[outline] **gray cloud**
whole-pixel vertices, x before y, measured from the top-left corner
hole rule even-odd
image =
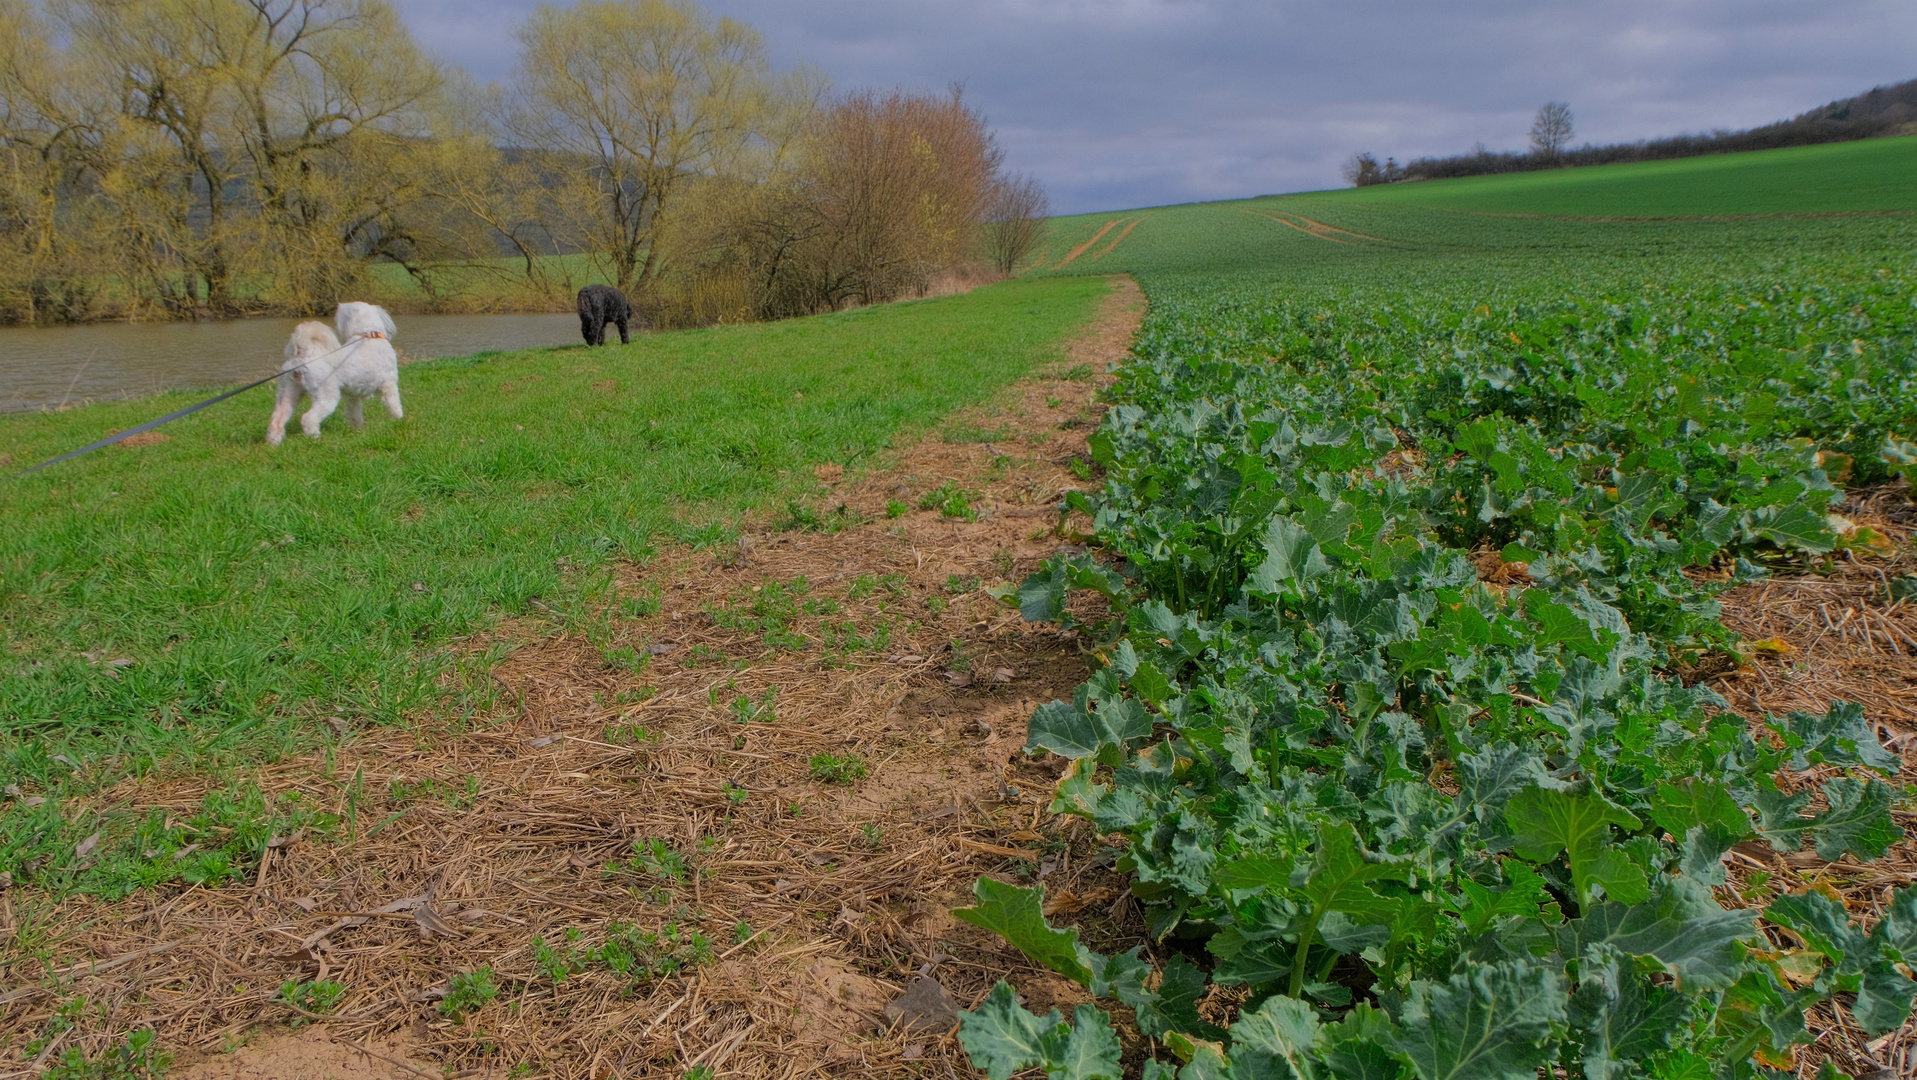
[[[707,8],[758,27],[780,65],[804,62],[825,70],[837,87],[940,87],[956,81],[993,122],[1012,166],[1039,175],[1064,213],[1337,186],[1338,163],[1360,148],[1400,158],[1465,151],[1480,139],[1494,149],[1521,149],[1533,110],[1546,99],[1569,100],[1577,116],[1578,141],[1606,142],[1764,123],[1877,85],[1917,76],[1917,5],[1903,0],[1266,0],[707,0]],[[396,0],[407,22],[429,48],[483,80],[508,79],[515,56],[511,30],[532,0]]]

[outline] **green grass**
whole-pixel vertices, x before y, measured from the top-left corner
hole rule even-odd
[[[1504,213],[1622,217],[1795,214],[1917,210],[1917,135],[1755,152],[1371,187],[1344,192],[1338,197],[1357,202]]]
[[[361,433],[334,419],[317,442],[295,435],[276,451],[262,443],[270,386],[172,424],[164,445],[110,448],[0,487],[0,782],[48,792],[91,789],[171,761],[176,767],[274,755],[313,741],[328,716],[379,722],[474,713],[491,702],[479,636],[505,615],[529,615],[580,631],[620,662],[611,571],[615,560],[644,560],[662,538],[727,544],[741,515],[808,496],[815,463],[871,466],[896,437],[931,424],[1057,356],[1056,344],[1085,324],[1107,287],[1101,281],[1017,281],[959,296],[777,323],[645,336],[628,347],[573,347],[487,354],[408,366],[402,379],[408,418],[395,424],[373,407]],[[192,401],[179,395],[0,420],[0,455],[17,468]]]

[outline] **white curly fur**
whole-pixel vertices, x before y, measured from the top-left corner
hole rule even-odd
[[[301,419],[301,428],[308,437],[318,438],[321,424],[344,400],[347,422],[356,429],[363,425],[363,400],[378,395],[394,420],[404,417],[398,389],[397,357],[389,339],[397,332],[389,315],[379,306],[357,302],[341,303],[336,313],[337,335],[322,322],[299,323],[287,343],[274,411],[269,422],[267,442],[277,447],[283,440],[286,423],[303,393],[311,399],[311,406]]]

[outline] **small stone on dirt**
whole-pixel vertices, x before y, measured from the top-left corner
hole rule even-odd
[[[958,1023],[958,1007],[935,976],[918,976],[908,986],[904,993],[884,1009],[884,1017],[889,1024],[897,1024],[905,1031],[946,1031]]]
[[[563,736],[558,734],[537,737],[530,740],[530,746],[535,749],[541,749],[551,745],[560,740]]]
[[[971,685],[975,679],[970,671],[947,671],[946,676],[947,682],[956,687],[966,687]]]

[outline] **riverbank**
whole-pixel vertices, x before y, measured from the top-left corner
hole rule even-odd
[[[22,327],[0,329],[0,413],[66,409],[101,401],[143,398],[174,390],[234,386],[270,375],[282,365],[285,340],[297,321],[289,317],[197,322],[107,323],[40,328]],[[393,342],[403,364],[428,359],[580,343],[578,319],[572,314],[552,315],[400,315]]]

